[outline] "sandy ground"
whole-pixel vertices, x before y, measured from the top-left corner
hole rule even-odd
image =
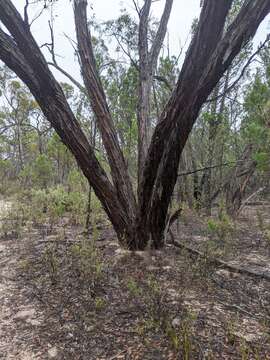
[[[59,284],[53,286],[40,260],[45,248],[57,239],[59,246],[59,259],[65,259],[65,247],[77,238],[67,227],[64,243],[57,234],[43,237],[33,228],[32,233],[27,231],[21,239],[0,235],[0,359],[33,360],[62,359],[73,360],[136,359],[141,360],[176,359],[180,357],[168,357],[168,343],[159,332],[147,333],[142,336],[135,332],[145,315],[145,304],[136,299],[124,285],[134,278],[139,286],[144,286],[144,276],[156,277],[167,291],[166,296],[166,305],[172,314],[178,314],[178,309],[175,294],[181,294],[182,283],[189,283],[190,275],[186,274],[187,266],[191,266],[192,262],[185,262],[186,255],[176,255],[174,248],[168,246],[163,253],[157,254],[147,260],[137,259],[125,253],[112,238],[111,233],[105,234],[98,243],[105,264],[110,264],[106,270],[104,282],[98,289],[98,296],[107,301],[107,305],[95,313],[96,324],[86,328],[89,337],[83,338],[85,321],[83,316],[79,317],[80,312],[88,311],[89,303],[89,296],[83,301],[85,289],[76,286],[78,282],[77,277],[73,279],[69,268],[60,267]],[[183,304],[199,314],[196,323],[196,339],[200,337],[200,344],[204,354],[210,344],[215,351],[214,359],[239,359],[240,352],[236,353],[236,344],[246,341],[251,347],[255,344],[263,355],[259,359],[269,359],[269,343],[265,339],[265,326],[261,319],[269,315],[269,283],[241,275],[231,274],[224,270],[215,269],[209,288],[199,288],[196,280],[187,293]],[[250,230],[242,218],[243,229],[239,226],[239,241],[228,261],[236,261],[237,265],[269,271],[269,255],[256,246],[261,242],[254,236],[259,232]],[[192,241],[192,247],[200,246],[203,239],[202,229],[195,230],[199,219],[193,224],[190,218],[186,225],[182,224],[182,241],[185,236]],[[23,277],[18,269],[25,263],[27,258],[34,261],[29,273]],[[0,219],[6,216],[11,203],[0,201]],[[235,340],[235,345],[228,342],[228,330]],[[255,359],[255,352],[245,359]],[[134,356],[129,356],[128,351],[134,349]],[[153,349],[160,349],[160,354],[154,354]],[[251,213],[246,222],[250,224]]]
[[[30,360],[40,358],[32,352],[28,345],[28,339],[34,335],[34,326],[38,323],[36,310],[26,297],[24,292],[16,278],[16,268],[21,258],[22,252],[20,240],[15,239],[6,239],[0,237],[0,359]],[[11,203],[0,200],[0,220],[4,218],[7,213]]]

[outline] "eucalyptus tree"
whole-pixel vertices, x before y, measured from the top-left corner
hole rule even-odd
[[[229,15],[233,0],[206,0],[202,2],[201,14],[175,86],[169,99],[161,113],[151,139],[148,132],[150,95],[153,81],[172,6],[172,0],[166,0],[163,14],[154,36],[149,43],[148,28],[152,0],[145,0],[142,7],[138,9],[139,18],[138,35],[139,70],[138,103],[138,172],[137,197],[132,184],[128,169],[119,141],[111,112],[96,63],[91,34],[87,17],[87,0],[74,0],[74,16],[81,70],[85,86],[105,148],[111,172],[110,177],[99,162],[92,147],[70,107],[62,89],[50,70],[46,61],[32,34],[26,7],[23,19],[11,0],[0,0],[0,20],[7,30],[0,29],[0,58],[29,88],[49,122],[75,157],[79,165],[102,204],[118,236],[120,243],[131,249],[144,249],[149,242],[155,249],[163,246],[168,208],[176,181],[180,156],[202,106],[234,59],[240,51],[254,35],[259,25],[270,10],[270,0],[246,0],[229,26],[225,31],[226,21]]]
[[[254,144],[254,152],[253,157],[257,163],[257,170],[263,175],[264,183],[269,183],[270,160],[269,162],[270,154],[270,123],[269,119],[270,101],[270,57],[269,59],[270,51],[269,43],[261,53],[259,65],[257,68],[252,80],[246,89],[244,101],[244,118],[241,125],[241,134],[244,142]],[[258,182],[262,185],[262,181]]]
[[[6,68],[1,70],[0,90],[2,95],[1,108],[1,112],[0,133],[3,137],[3,141],[13,149],[9,152],[13,159],[14,165],[16,165],[17,171],[23,170],[26,160],[26,155],[27,139],[31,126],[30,118],[37,107],[36,104],[27,88],[17,79],[14,78]]]

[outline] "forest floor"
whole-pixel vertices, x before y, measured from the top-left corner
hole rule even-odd
[[[197,257],[168,244],[163,251],[130,252],[120,249],[112,231],[105,223],[96,225],[89,240],[82,233],[82,229],[70,224],[68,218],[63,218],[59,224],[52,229],[45,225],[38,228],[26,225],[16,237],[12,231],[0,237],[0,359],[30,360],[57,359],[109,360],[120,359],[185,359],[252,359],[261,360],[270,359],[270,281],[256,277],[231,272],[213,265],[212,258],[219,257],[227,262],[270,275],[270,244],[265,232],[270,223],[270,205],[247,207],[237,222],[232,225],[225,222],[217,223],[186,209],[181,216],[178,229],[174,228],[175,238],[181,243],[204,252],[205,256]],[[3,201],[0,207],[4,218]]]

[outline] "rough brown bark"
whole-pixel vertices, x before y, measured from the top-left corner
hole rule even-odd
[[[211,1],[206,1],[203,7],[197,29],[185,59],[177,84],[167,105],[163,112],[153,135],[145,165],[142,183],[140,190],[139,196],[141,215],[140,213],[139,231],[143,230],[144,237],[143,241],[146,241],[150,237],[156,248],[162,246],[162,236],[165,226],[165,221],[170,199],[172,194],[177,177],[177,171],[179,162],[179,158],[200,108],[208,95],[203,92],[199,92],[199,86],[205,67],[215,50],[222,37],[226,17],[230,8],[231,1],[224,1],[219,2]]]
[[[249,1],[245,2],[240,12],[225,34],[223,34],[224,26],[232,1],[219,1],[209,0],[204,2],[197,30],[189,49],[176,87],[168,103],[154,132],[145,165],[141,189],[139,194],[140,208],[140,216],[137,226],[141,241],[147,241],[150,237],[154,247],[162,247],[162,235],[164,230],[167,211],[177,177],[177,170],[180,156],[201,107],[219,80],[241,48],[255,33],[258,26],[270,10],[270,1],[263,0]]]
[[[117,135],[103,88],[98,72],[92,45],[90,32],[87,21],[87,0],[74,0],[74,13],[79,52],[81,64],[81,71],[83,76],[84,82],[91,104],[93,110],[95,114],[97,124],[101,133],[104,146],[105,147],[112,174],[112,179],[116,189],[118,198],[124,210],[130,218],[130,223],[133,224],[136,216],[136,202],[132,187],[131,181],[128,172],[126,163],[118,141]]]

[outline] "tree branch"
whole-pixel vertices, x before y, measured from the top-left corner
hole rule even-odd
[[[167,27],[171,12],[173,3],[173,0],[166,0],[165,6],[164,9],[155,38],[150,51],[150,62],[153,73],[154,72],[156,68],[158,59],[164,40],[167,31]]]
[[[132,0],[134,5],[134,7],[139,17],[140,17],[141,11],[141,9],[139,7],[138,2],[137,4],[135,0]]]
[[[70,80],[81,92],[86,94],[87,93],[85,87],[80,83],[65,70],[56,63],[52,62],[47,62],[48,65],[52,66],[57,70],[60,72]]]
[[[48,65],[52,66],[57,70],[60,72],[70,80],[81,92],[86,94],[86,89],[73,77],[66,71],[61,67],[58,64],[56,59],[55,48],[55,44],[53,27],[50,21],[49,20],[49,25],[51,37],[51,42],[50,44],[46,44],[47,48],[48,49],[50,53],[52,58],[52,62],[47,62]]]
[[[189,48],[181,71],[178,80],[177,85],[172,93],[171,97],[160,117],[159,122],[154,132],[145,164],[143,176],[139,191],[140,207],[141,211],[151,217],[151,212],[155,213],[154,208],[161,208],[160,212],[166,212],[169,205],[169,199],[172,193],[177,177],[177,170],[179,163],[179,158],[196,118],[201,106],[206,99],[208,89],[203,92],[198,93],[198,88],[202,74],[203,74],[215,50],[223,35],[225,21],[231,5],[232,1],[224,0],[221,1],[209,0],[204,2],[196,32]],[[153,228],[157,226],[154,219],[148,220],[144,216],[144,221],[148,221],[153,224]]]
[[[210,263],[220,269],[225,269],[233,273],[240,274],[253,277],[259,279],[265,279],[266,281],[270,281],[270,275],[268,270],[264,271],[260,270],[256,270],[250,269],[240,266],[233,265],[220,259],[216,258],[212,258],[208,260],[211,262]],[[171,241],[167,244],[171,244],[180,249],[182,249],[195,256],[203,259],[207,256],[206,254],[187,245],[181,243],[175,240],[172,232],[170,232],[171,237]]]
[[[97,70],[95,58],[91,40],[91,35],[87,21],[87,0],[74,0],[74,11],[76,31],[79,52],[81,63],[81,69],[84,82],[97,122],[107,154],[112,174],[112,178],[118,194],[119,199],[125,210],[129,214],[135,219],[136,214],[136,202],[126,164],[122,151],[119,144],[117,135],[107,102],[105,93]]]
[[[90,145],[78,122],[70,108],[61,87],[55,79],[49,69],[45,59],[39,47],[35,41],[29,29],[10,0],[0,0],[0,19],[11,34],[13,38],[7,35],[0,28],[0,58],[29,88],[39,105],[48,121],[50,122],[66,146],[71,150],[83,172],[96,193],[115,228],[119,235],[129,220],[119,201],[115,189],[110,182],[105,172],[98,161],[93,150]]]
[[[235,161],[233,162],[229,162],[221,164],[210,166],[205,167],[191,171],[186,172],[182,173],[180,173],[179,172],[178,177],[190,175],[195,173],[216,168],[220,168],[220,167],[232,165],[237,163],[240,161]]]
[[[260,52],[270,40],[270,35],[268,34],[265,40],[252,55],[248,60],[242,69],[241,73],[233,83],[227,87],[226,91],[213,98],[208,99],[206,102],[213,102],[224,96],[228,93],[234,88],[244,75],[247,69],[254,59]]]
[[[145,0],[144,5],[140,12],[139,31],[138,45],[139,59],[139,76],[138,97],[137,112],[138,134],[138,183],[140,184],[144,165],[150,140],[149,137],[149,125],[150,103],[150,98],[152,83],[151,85],[152,80],[151,67],[149,64],[148,39],[148,27],[150,10],[152,1],[150,0]]]
[[[24,20],[25,24],[29,26],[29,19],[28,14],[29,0],[25,0],[24,13]]]
[[[169,81],[164,76],[156,75],[155,74],[154,79],[165,84],[166,88],[171,92],[173,91],[173,87]]]

